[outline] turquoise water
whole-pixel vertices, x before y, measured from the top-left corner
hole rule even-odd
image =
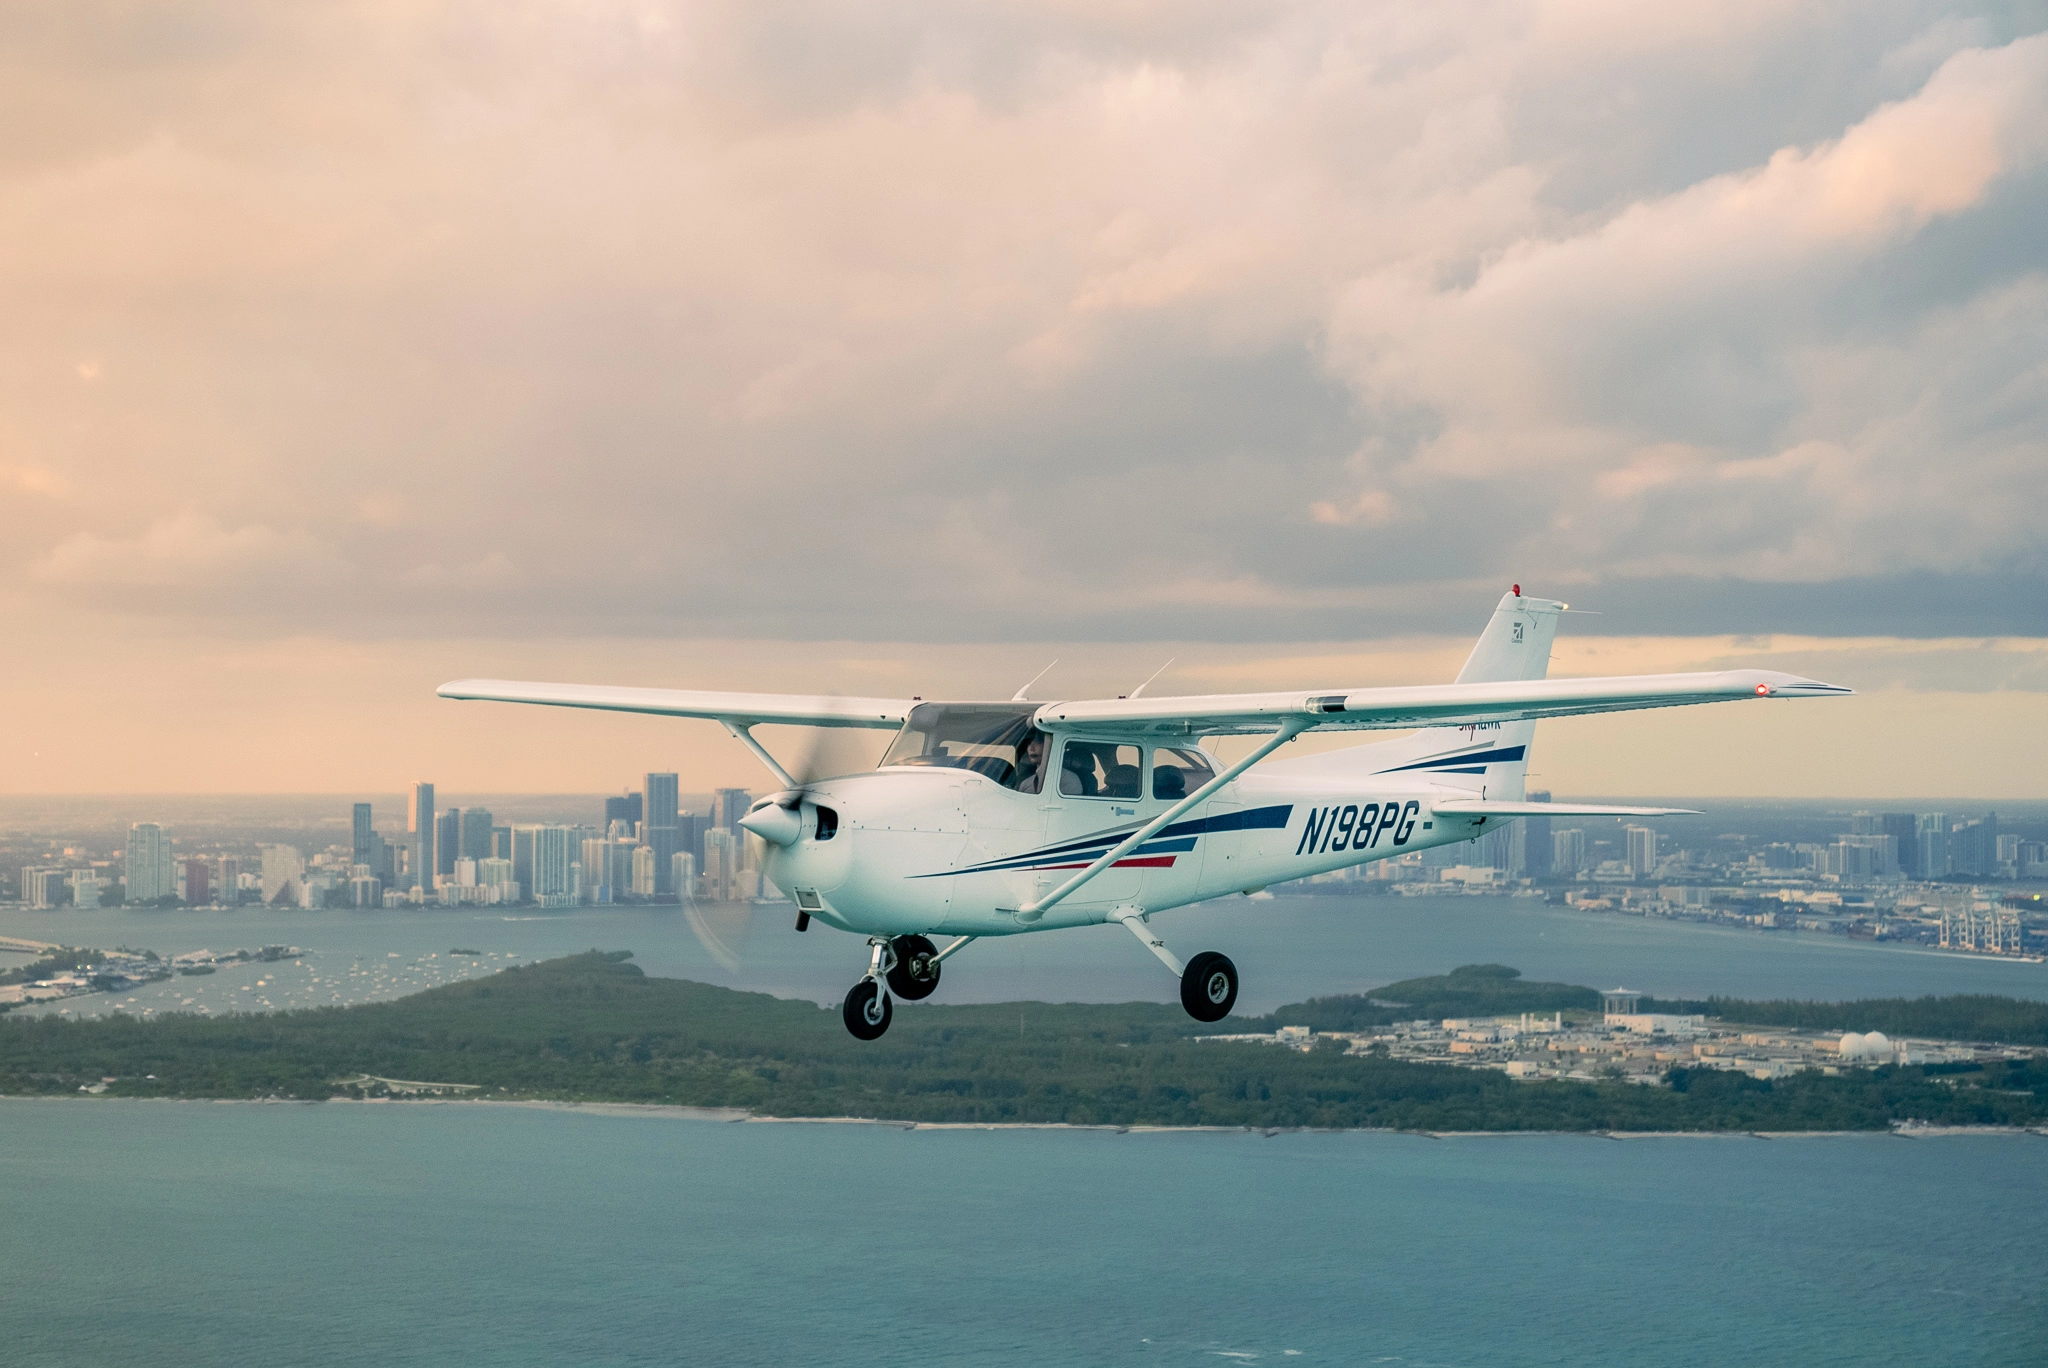
[[[1492,897],[1287,897],[1264,900],[1228,899],[1161,915],[1154,924],[1183,957],[1206,948],[1230,954],[1242,973],[1241,1010],[1259,1012],[1317,995],[1357,991],[1475,961],[1504,962],[1540,978],[1679,996],[1839,998],[1978,992],[2048,999],[2048,965],[1959,956],[1817,934],[1767,933],[1549,907],[1535,900]],[[676,908],[594,908],[555,913],[515,910],[312,912],[279,909],[52,912],[0,911],[0,934],[105,947],[123,943],[167,953],[291,943],[315,952],[304,963],[230,968],[203,979],[180,979],[123,996],[78,999],[39,1011],[176,1010],[188,997],[215,1010],[292,1007],[397,996],[467,972],[596,947],[633,950],[647,972],[834,1003],[866,967],[861,939],[817,926],[799,936],[787,906],[707,909],[737,966],[713,959]],[[1097,927],[979,942],[947,962],[938,1002],[1176,1000],[1175,982],[1122,928]],[[496,956],[481,966],[447,956],[457,945]]]
[[[0,1102],[0,1249],[7,1362],[19,1364],[1010,1364],[1393,1363],[1423,1365],[2039,1364],[2048,1340],[2041,1213],[2048,1208],[2048,1140],[2030,1137],[1595,1140],[1591,1138],[913,1131],[878,1126],[742,1124],[484,1106],[172,1104],[78,1100]]]

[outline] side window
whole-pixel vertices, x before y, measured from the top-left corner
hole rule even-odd
[[[1215,770],[1207,755],[1197,749],[1161,747],[1154,751],[1153,762],[1152,795],[1156,799],[1177,800],[1185,797],[1213,779]]]
[[[1141,791],[1141,751],[1136,745],[1069,740],[1062,753],[1060,791],[1064,795],[1095,798],[1137,800]]]

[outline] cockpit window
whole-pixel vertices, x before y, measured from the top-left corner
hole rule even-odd
[[[1007,787],[1016,787],[1028,776],[1020,766],[1025,765],[1031,736],[1044,737],[1030,725],[1039,705],[967,704],[921,704],[913,709],[906,724],[881,762],[881,766],[935,766],[971,770]]]
[[[1179,800],[1214,779],[1213,765],[1202,751],[1193,749],[1161,747],[1154,752],[1153,767],[1153,796],[1158,799]]]

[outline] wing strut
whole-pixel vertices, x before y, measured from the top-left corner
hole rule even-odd
[[[1312,717],[1292,717],[1284,720],[1274,736],[1181,801],[1142,826],[1133,834],[1052,892],[1019,908],[1016,915],[1020,921],[1032,921],[1174,821],[1204,801],[1280,746],[1289,742],[1315,722]]]
[[[721,718],[722,723],[729,732],[752,752],[771,772],[788,791],[802,787],[751,734],[751,726]]]

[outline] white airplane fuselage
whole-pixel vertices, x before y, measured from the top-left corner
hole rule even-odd
[[[1448,792],[1412,781],[1268,775],[1254,768],[1035,919],[1017,910],[1052,890],[1172,804],[1163,799],[1120,799],[1015,792],[969,770],[895,768],[838,778],[812,787],[803,805],[803,834],[791,846],[758,845],[763,874],[801,907],[839,929],[869,935],[933,934],[991,936],[1098,923],[1132,906],[1148,913],[1469,839],[1485,829],[1486,818],[1435,816],[1431,803]],[[824,841],[815,839],[819,805],[837,813],[838,829]]]

